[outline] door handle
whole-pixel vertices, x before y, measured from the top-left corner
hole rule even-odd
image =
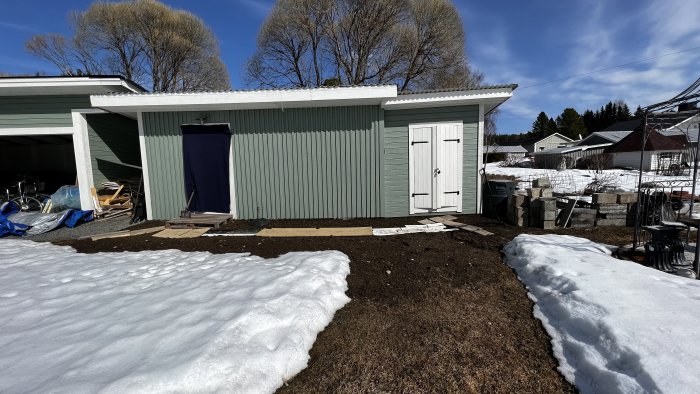
[[[438,168],[434,170],[435,175],[437,175],[441,173],[440,169]]]

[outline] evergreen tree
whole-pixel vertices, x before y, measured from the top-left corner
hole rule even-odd
[[[533,123],[531,133],[533,135],[543,137],[547,136],[549,131],[548,126],[549,119],[545,112],[540,112],[537,118]]]
[[[643,118],[644,116],[644,112],[641,107],[642,106],[638,106],[634,113],[633,118],[637,119],[638,118]]]
[[[559,132],[559,130],[557,125],[553,118],[550,117],[547,123],[547,135],[550,135]]]
[[[588,133],[585,126],[582,118],[576,110],[572,108],[567,108],[563,110],[562,114],[557,117],[556,124],[560,133],[572,139],[577,140],[581,137],[585,137]]]

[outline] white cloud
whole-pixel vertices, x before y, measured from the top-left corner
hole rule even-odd
[[[13,23],[12,22],[0,21],[0,28],[4,28],[9,29],[26,32],[38,32],[38,29],[28,25]]]
[[[267,16],[274,5],[274,1],[258,0],[235,0],[235,2],[247,8],[256,14],[263,17]]]

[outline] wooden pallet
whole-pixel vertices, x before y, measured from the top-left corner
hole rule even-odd
[[[231,215],[225,214],[192,214],[192,218],[180,218],[172,219],[166,222],[166,228],[192,228],[203,227],[218,228],[232,218]]]

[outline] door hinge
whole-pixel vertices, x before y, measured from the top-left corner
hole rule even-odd
[[[458,143],[462,140],[458,139],[446,139],[443,141],[448,142],[456,142]]]
[[[412,197],[418,196],[429,195],[429,193],[412,193]]]
[[[429,141],[415,141],[411,142],[411,145],[426,143],[429,143]]]
[[[459,195],[460,193],[460,191],[453,191],[451,192],[444,192],[444,194],[455,194]]]

